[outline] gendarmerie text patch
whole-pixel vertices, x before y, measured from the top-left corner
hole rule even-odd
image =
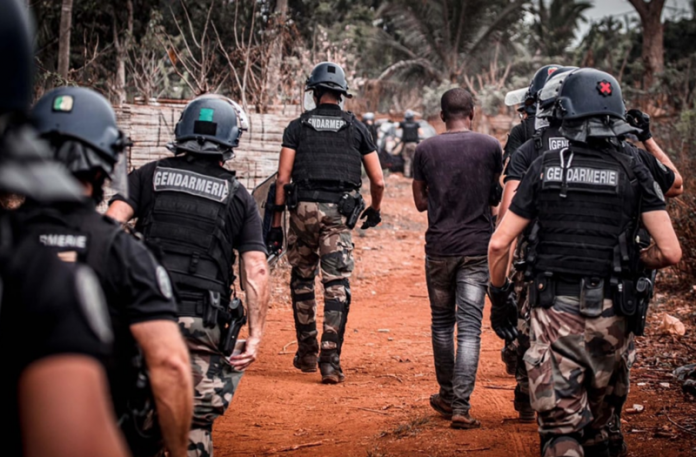
[[[200,174],[186,170],[161,167],[156,167],[153,177],[153,187],[155,192],[169,191],[186,193],[215,201],[220,203],[225,202],[229,194],[229,181]]]

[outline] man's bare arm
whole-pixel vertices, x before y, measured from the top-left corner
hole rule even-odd
[[[491,284],[496,287],[503,287],[508,271],[510,252],[513,243],[523,231],[530,221],[512,212],[508,212],[505,218],[500,224],[493,235],[489,244],[488,257]]]
[[[419,212],[423,212],[427,210],[428,204],[428,189],[426,181],[419,181],[414,179],[412,182],[412,190],[414,201],[416,207]]]
[[[378,155],[375,151],[363,156],[363,165],[364,163],[366,173],[370,181],[371,207],[376,210],[380,210],[384,192],[385,184],[382,170]]]
[[[39,360],[28,367],[20,377],[18,397],[20,420],[25,457],[125,457],[131,455],[116,425],[105,373],[97,360],[81,355],[58,355]]]
[[[669,190],[665,194],[666,197],[675,197],[681,195],[683,192],[683,178],[674,164],[669,157],[660,147],[654,139],[650,138],[643,143],[647,151],[657,159],[661,163],[674,172],[675,178],[674,182]]]
[[[242,254],[244,269],[244,288],[246,295],[248,319],[249,323],[249,335],[246,342],[246,348],[242,354],[230,357],[231,365],[238,370],[244,370],[257,359],[258,351],[264,331],[269,298],[269,270],[265,253],[257,251],[250,251]]]
[[[682,252],[678,239],[674,231],[669,215],[666,211],[653,211],[642,214],[642,222],[652,238],[654,244],[640,253],[641,260],[648,269],[658,269],[673,265],[677,263],[681,260]]]
[[[183,457],[187,456],[188,438],[193,410],[193,382],[188,350],[180,332],[178,325],[174,322],[162,320],[154,320],[132,325],[130,329],[135,339],[142,349],[147,365],[165,446],[171,457]]]
[[[126,223],[131,220],[134,216],[134,211],[132,207],[127,203],[121,200],[117,200],[112,203],[107,210],[106,215],[117,221],[121,223]]]
[[[500,204],[498,208],[497,221],[498,226],[501,224],[502,220],[507,212],[518,187],[519,187],[520,181],[516,180],[510,180],[503,186],[503,192]]]
[[[284,186],[291,182],[291,176],[293,168],[296,151],[290,148],[282,147],[280,154],[278,170],[278,175],[276,181],[276,186],[275,205],[284,205],[286,199]],[[272,227],[280,227],[282,222],[282,212],[275,212]]]

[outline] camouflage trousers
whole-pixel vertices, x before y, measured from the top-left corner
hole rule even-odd
[[[579,313],[579,301],[578,297],[558,296],[550,309],[538,307],[531,310],[530,347],[524,357],[529,376],[530,394],[532,406],[538,413],[539,432],[545,447],[543,457],[570,456],[583,457],[585,448],[609,444],[607,426],[627,394],[627,357],[632,338],[626,331],[626,319],[616,315],[611,300],[605,299],[602,304],[601,316],[594,318],[586,318]]]
[[[230,404],[244,372],[235,370],[217,348],[220,336],[220,330],[218,326],[211,329],[203,327],[202,318],[182,317],[178,320],[180,328],[189,348],[192,370],[194,390],[194,407],[191,431],[189,435],[188,457],[213,457],[212,429],[214,421],[225,413]]]
[[[408,142],[403,144],[402,157],[404,161],[404,177],[408,178],[412,177],[413,171],[413,159],[416,151],[417,143],[413,142]]]
[[[321,268],[321,278],[324,288],[324,318],[321,345],[322,353],[336,350],[340,355],[350,303],[350,292],[349,281],[354,265],[352,254],[353,248],[351,233],[344,223],[344,217],[338,213],[337,203],[300,202],[297,208],[290,212],[290,224],[288,236],[288,261],[292,267],[291,286],[292,301],[298,345],[298,354],[317,354],[318,350],[316,321],[317,309],[314,286],[316,276]]]
[[[519,411],[520,409],[529,404],[529,380],[526,366],[524,362],[524,356],[530,346],[529,328],[530,322],[530,310],[528,288],[528,282],[524,280],[524,272],[515,272],[514,292],[517,299],[518,307],[518,326],[517,324],[518,335],[516,347],[516,356],[517,362],[515,368],[515,376],[517,383],[515,391],[515,409]]]

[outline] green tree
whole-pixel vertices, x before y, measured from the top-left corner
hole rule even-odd
[[[592,2],[584,0],[552,0],[547,8],[546,0],[539,0],[532,10],[535,15],[533,28],[535,35],[536,46],[546,57],[555,57],[564,55],[574,40],[580,23],[588,21],[582,14],[592,7]]]
[[[447,81],[461,83],[467,74],[476,73],[474,57],[487,51],[486,46],[495,40],[494,34],[508,28],[522,17],[527,0],[440,0],[436,1],[407,0],[386,2],[380,9],[379,14],[383,21],[378,47],[391,49],[394,53],[394,60],[380,75],[380,80],[394,79],[422,84],[439,84]]]

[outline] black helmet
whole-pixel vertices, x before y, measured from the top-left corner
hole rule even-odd
[[[540,118],[556,118],[555,103],[560,92],[560,88],[567,77],[574,71],[578,70],[578,67],[560,67],[552,74],[542,88],[537,94],[537,111],[536,116]]]
[[[349,91],[344,71],[339,65],[331,62],[322,62],[315,66],[310,75],[306,81],[305,91],[321,88],[331,90],[342,94],[349,98],[353,96],[347,92]]]
[[[5,71],[0,72],[0,114],[11,112],[26,112],[31,107],[32,98],[34,69],[33,26],[29,13],[24,1],[18,0],[2,0],[0,4],[0,54]]]
[[[558,89],[558,98],[556,102],[557,116],[564,121],[581,119],[591,117],[602,117],[607,116],[624,120],[626,111],[620,85],[614,77],[605,72],[590,68],[582,68],[568,74],[563,80]]]
[[[110,103],[101,95],[93,90],[81,87],[62,87],[50,91],[37,102],[31,113],[32,122],[41,136],[50,140],[56,148],[56,159],[65,164],[72,173],[85,172],[101,167],[109,177],[120,155],[128,144],[128,139],[118,127],[115,113]],[[70,143],[70,147],[62,147],[65,143]]]
[[[540,68],[535,74],[525,95],[524,104],[529,105],[536,103],[538,93],[544,86],[549,79],[558,71],[564,67],[560,65],[551,64]]]
[[[176,152],[186,151],[203,154],[223,155],[230,153],[231,149],[237,147],[243,130],[242,119],[232,102],[227,98],[216,95],[204,95],[198,97],[186,105],[175,128],[175,146]],[[205,143],[213,143],[209,146]]]
[[[22,0],[1,0],[0,5],[0,59],[8,68],[0,74],[0,191],[19,194],[40,201],[79,201],[82,197],[82,190],[62,166],[50,160],[51,155],[44,143],[38,140],[36,132],[18,114],[26,114],[31,105],[34,64],[33,45],[33,32],[29,13],[26,6]]]

